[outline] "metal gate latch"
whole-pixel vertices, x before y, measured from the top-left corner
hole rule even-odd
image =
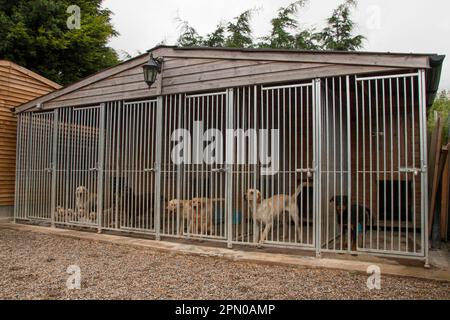
[[[316,170],[311,168],[299,168],[295,170],[296,172],[301,173],[307,173],[307,177],[312,177],[313,172],[317,171]]]

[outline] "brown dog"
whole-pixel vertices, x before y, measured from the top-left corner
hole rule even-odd
[[[193,213],[193,224],[197,234],[210,234],[213,212],[213,203],[212,199],[206,198],[197,197],[192,199],[191,202]]]

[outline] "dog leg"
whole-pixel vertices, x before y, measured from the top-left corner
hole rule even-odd
[[[260,223],[257,221],[255,221],[255,229],[254,242],[257,243],[258,243],[260,236]]]
[[[269,223],[268,222],[265,226],[265,228],[263,234],[261,236],[260,242],[259,240],[260,245],[264,243],[265,240],[268,236],[268,234],[270,230],[271,224]]]
[[[297,236],[297,241],[295,242],[301,242],[300,235],[301,237],[301,227],[299,221],[299,213],[296,204],[295,204],[293,205],[292,205],[289,211],[290,213],[291,219],[294,221],[295,227],[296,225],[295,229]]]

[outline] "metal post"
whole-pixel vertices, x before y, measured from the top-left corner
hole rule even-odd
[[[102,227],[103,205],[103,188],[104,166],[104,155],[105,147],[104,149],[105,139],[105,105],[104,103],[100,105],[99,133],[98,150],[97,185],[97,214],[98,232],[101,233]]]
[[[347,149],[346,147],[348,165],[347,163],[347,173],[348,179],[347,183],[348,189],[348,195],[349,203],[352,204],[351,187],[351,128],[350,107],[351,109],[350,102],[350,78],[347,74],[346,79],[346,85],[347,107]],[[351,252],[351,233],[349,229],[347,233],[348,235],[348,251]],[[350,219],[351,219],[350,215],[351,210],[348,210],[349,213],[348,218],[348,226],[350,226]],[[358,237],[356,239],[352,239],[357,243]],[[356,235],[359,233],[356,231]],[[358,202],[358,198],[356,201]]]
[[[420,131],[421,161],[422,165],[421,172],[422,176],[421,185],[422,202],[421,215],[422,217],[421,240],[425,261],[425,267],[429,269],[428,244],[429,237],[428,232],[428,174],[427,151],[427,146],[426,109],[426,99],[425,76],[425,72],[423,69],[419,71],[419,75],[418,79],[419,85],[418,87],[419,95],[420,125]]]
[[[13,221],[14,225],[18,216],[18,211],[19,203],[21,203],[20,206],[22,206],[22,202],[19,197],[19,182],[22,187],[22,176],[21,172],[22,168],[22,148],[23,124],[23,116],[19,114],[17,118],[17,127],[16,150],[16,156],[15,189],[15,193],[14,210]],[[20,190],[20,194],[22,193]]]
[[[225,212],[227,219],[227,247],[232,249],[232,212],[232,193],[233,175],[232,170],[233,164],[229,162],[225,163],[226,170],[225,187],[225,192],[226,212]],[[226,129],[233,129],[233,111],[234,93],[234,89],[228,89],[226,97]],[[226,152],[234,152],[234,138],[226,142]],[[226,155],[226,159],[234,159],[234,156]]]
[[[321,110],[322,106],[321,101],[321,79],[315,79],[313,88],[314,92],[314,98],[313,109],[314,121],[313,125],[315,126],[314,132],[313,155],[314,153],[313,168],[314,172],[313,179],[314,179],[313,184],[314,199],[313,210],[315,217],[315,230],[316,238],[315,236],[316,257],[321,257],[321,201],[321,152]]]
[[[154,208],[155,224],[156,240],[160,240],[160,234],[161,233],[160,226],[160,218],[161,214],[160,210],[161,202],[161,149],[162,127],[163,103],[163,97],[158,95],[157,100],[156,128],[155,146],[156,144],[154,169],[155,175],[155,181]]]
[[[57,171],[56,173],[57,167],[57,155],[58,137],[58,133],[59,109],[55,109],[53,117],[54,117],[53,122],[53,136],[52,162],[52,166],[51,189],[51,226],[55,228],[55,220],[56,200],[56,185]]]

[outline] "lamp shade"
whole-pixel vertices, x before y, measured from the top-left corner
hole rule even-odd
[[[151,53],[149,61],[145,64],[143,65],[144,79],[146,83],[150,86],[155,82],[157,75],[161,70],[161,67],[159,62],[155,59],[154,59],[152,54]]]

